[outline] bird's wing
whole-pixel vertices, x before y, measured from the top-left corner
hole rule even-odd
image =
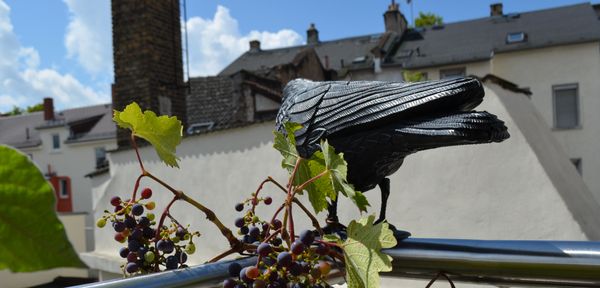
[[[303,127],[295,133],[298,149],[301,155],[306,157],[316,150],[319,140],[340,131],[365,125],[391,116],[398,117],[411,117],[415,115],[445,112],[439,110],[449,108],[458,111],[466,111],[472,109],[482,101],[483,91],[480,83],[476,79],[465,78],[439,81],[430,81],[414,83],[404,83],[369,81],[353,81],[315,82],[303,79],[292,80],[284,90],[284,98],[277,120],[278,130],[282,131],[282,124],[287,121],[301,124]]]

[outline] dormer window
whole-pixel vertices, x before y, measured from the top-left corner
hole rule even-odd
[[[517,32],[513,33],[508,33],[506,39],[506,43],[508,44],[525,42],[527,40],[527,36],[526,33],[522,32]]]

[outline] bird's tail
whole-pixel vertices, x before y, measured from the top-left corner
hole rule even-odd
[[[506,139],[510,136],[503,121],[499,120],[496,116],[487,112],[460,112],[434,118],[418,119],[402,123],[402,127],[396,127],[396,132],[400,139],[403,143],[419,143],[414,147],[405,147],[416,152],[416,151],[446,146],[473,144],[496,142],[500,142]]]

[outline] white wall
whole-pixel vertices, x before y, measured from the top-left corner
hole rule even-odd
[[[515,83],[523,87],[529,87],[533,93],[531,100],[550,127],[554,125],[552,85],[577,83],[579,88],[580,114],[581,128],[564,130],[553,129],[553,134],[565,150],[570,158],[582,158],[582,177],[592,192],[600,199],[600,178],[597,173],[600,169],[600,155],[597,148],[600,141],[600,114],[598,110],[600,106],[600,42],[547,48],[500,54],[494,55],[492,73]]]
[[[93,229],[94,223],[92,213],[93,209],[92,202],[91,184],[90,179],[84,176],[96,169],[95,147],[105,147],[106,150],[112,150],[117,148],[116,139],[111,139],[65,144],[64,142],[69,136],[69,130],[63,126],[59,127],[39,130],[39,134],[43,145],[37,147],[21,149],[24,153],[32,155],[33,160],[39,168],[44,174],[48,172],[48,165],[51,165],[52,172],[56,172],[57,176],[68,176],[71,180],[71,188],[73,211],[74,213],[87,213],[85,229],[88,237],[87,248],[88,251],[93,249],[94,242]],[[61,145],[59,150],[52,149],[52,134],[59,133]]]
[[[495,91],[486,87],[487,97],[482,107],[505,119],[512,135],[510,139],[500,144],[454,147],[421,152],[408,157],[400,171],[390,177],[392,182],[388,213],[388,219],[400,229],[411,231],[415,237],[435,237],[493,239],[524,239],[585,240],[586,236],[563,198],[561,192],[550,177],[538,153],[545,149],[533,149],[519,126],[527,121],[515,123]],[[285,182],[286,174],[280,167],[281,156],[271,147],[273,123],[263,123],[251,126],[205,134],[186,138],[176,152],[181,158],[181,169],[168,168],[159,162],[151,146],[140,149],[147,169],[214,210],[223,222],[231,227],[238,214],[233,205],[249,195],[268,174],[280,181]],[[94,209],[96,218],[101,217],[103,209],[110,209],[109,199],[115,195],[127,198],[140,171],[132,150],[112,152],[110,175],[95,180],[94,195],[99,198]],[[189,223],[205,235],[197,244],[197,254],[190,258],[192,264],[202,262],[227,248],[227,244],[213,225],[205,220],[203,215],[185,203],[176,203],[172,211],[174,216],[183,223]],[[96,230],[96,251],[82,255],[85,262],[94,267],[110,272],[118,273],[118,243],[114,241],[112,228]],[[579,183],[578,189],[586,189],[564,154],[559,151],[553,157],[552,165],[574,170],[564,177],[573,183]],[[142,187],[148,186],[154,188],[155,202],[165,205],[171,198],[171,194],[148,180],[142,180]],[[341,201],[340,216],[345,221],[359,216],[358,211],[345,201]],[[502,97],[523,97],[516,105],[530,105],[523,113],[536,113],[525,96],[503,91]],[[376,213],[379,208],[379,191],[376,189],[367,193],[372,206],[369,213]],[[282,193],[268,185],[263,193],[274,196],[274,203],[279,203],[282,199]],[[533,130],[548,134],[548,127],[532,126],[523,131]],[[294,220],[302,226],[309,225],[307,217],[297,216]],[[272,215],[275,205],[259,211],[265,217]],[[544,147],[549,143],[538,143]],[[502,89],[491,85],[496,90]]]

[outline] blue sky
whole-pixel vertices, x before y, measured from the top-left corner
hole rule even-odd
[[[109,102],[112,79],[112,47],[109,0],[0,0],[0,112],[6,112],[16,105],[22,107],[40,102],[43,97],[52,96],[59,109]],[[226,65],[247,49],[249,40],[261,39],[263,49],[302,44],[305,40],[305,32],[311,22],[315,23],[322,40],[327,40],[383,32],[383,14],[390,0],[343,1],[339,0],[305,0],[301,1],[261,0],[254,1],[236,0],[187,0],[191,75],[195,76],[216,74]],[[489,16],[489,4],[499,2],[488,0],[412,0],[415,18],[419,11],[432,12],[442,16],[445,23]],[[530,1],[516,0],[503,0],[505,13],[535,10],[580,3],[585,1],[559,0]],[[411,19],[411,7],[402,0],[397,0],[407,18]]]

